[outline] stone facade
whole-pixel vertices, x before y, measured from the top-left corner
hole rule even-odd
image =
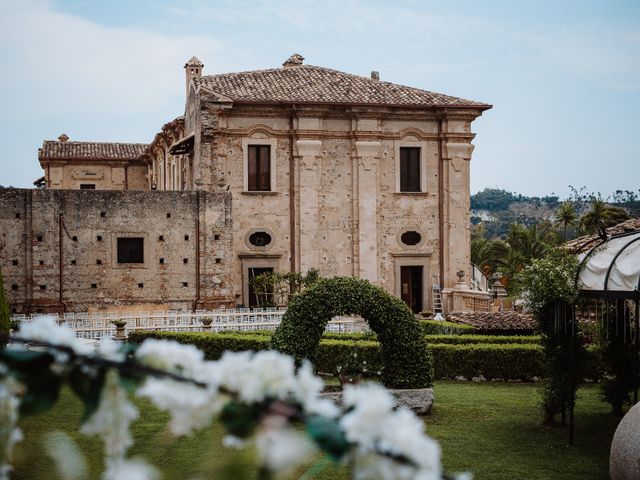
[[[249,277],[264,270],[306,272],[314,267],[324,276],[344,275],[365,278],[412,303],[414,311],[431,310],[431,285],[436,282],[443,288],[444,306],[464,305],[466,301],[454,299],[453,290],[469,290],[455,275],[460,271],[470,275],[469,163],[473,149],[471,123],[490,105],[380,81],[378,74],[368,78],[304,64],[304,58],[294,54],[281,68],[248,72],[203,76],[203,65],[195,56],[185,64],[186,97],[185,114],[167,123],[138,157],[148,170],[123,186],[129,189],[228,193],[234,200],[230,219],[231,239],[223,259],[230,275],[227,292],[215,294],[245,306],[250,304]],[[48,188],[77,188],[77,175],[67,166],[46,172]],[[257,160],[252,157],[259,148],[268,150],[268,172],[261,179],[268,187],[251,187]],[[400,156],[413,149],[418,163],[412,174],[418,187],[408,189],[400,183],[407,168]],[[103,162],[112,175],[100,188],[122,188],[112,162]],[[141,229],[155,230],[151,220],[140,215]],[[49,150],[64,150],[64,138],[57,147],[51,144]],[[75,168],[87,162],[85,157],[76,159]],[[406,242],[404,234],[414,236]]]
[[[232,266],[228,260],[231,249],[231,199],[229,194],[201,192],[138,192],[0,189],[0,253],[2,271],[9,302],[15,313],[81,311],[101,308],[144,304],[155,309],[195,309],[234,304]],[[118,263],[118,238],[143,238],[143,263]]]

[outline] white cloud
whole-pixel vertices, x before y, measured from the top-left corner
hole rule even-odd
[[[40,113],[63,111],[67,113],[78,111],[119,112],[123,114],[156,109],[163,103],[175,102],[176,97],[184,96],[184,73],[182,69],[184,62],[194,54],[203,58],[214,58],[220,51],[219,45],[208,36],[174,36],[132,28],[120,28],[104,26],[77,16],[56,11],[50,1],[21,1],[4,10],[0,23],[0,42],[3,46],[2,56],[9,57],[5,64],[11,64],[10,74],[0,80],[8,97],[2,101],[16,107],[20,106],[12,95],[29,96],[29,104],[37,107]]]

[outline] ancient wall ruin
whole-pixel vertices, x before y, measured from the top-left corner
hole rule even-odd
[[[153,305],[160,309],[186,309],[207,308],[235,303],[231,273],[232,244],[231,197],[225,193],[191,192],[144,192],[2,189],[0,193],[0,264],[11,309],[17,313],[75,311],[122,306]],[[118,238],[141,238],[144,246],[142,263],[118,263]]]

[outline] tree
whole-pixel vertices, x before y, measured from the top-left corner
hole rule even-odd
[[[597,234],[603,238],[606,238],[606,228],[610,227],[628,219],[629,216],[624,209],[608,205],[599,197],[592,197],[590,204],[592,208],[580,218],[580,225],[584,234]]]
[[[6,345],[10,328],[10,311],[8,302],[6,298],[3,281],[2,273],[0,270],[0,350]]]
[[[563,226],[563,236],[565,243],[567,240],[567,227],[575,224],[578,218],[574,205],[571,201],[565,201],[559,206],[554,215],[554,224]]]

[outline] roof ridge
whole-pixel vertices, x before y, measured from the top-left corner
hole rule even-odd
[[[74,144],[89,144],[112,145],[141,145],[145,146],[150,144],[147,143],[133,142],[120,142],[98,141],[83,141],[69,140],[64,142],[57,140],[46,140],[42,141],[46,143],[50,143],[67,144],[65,145]]]

